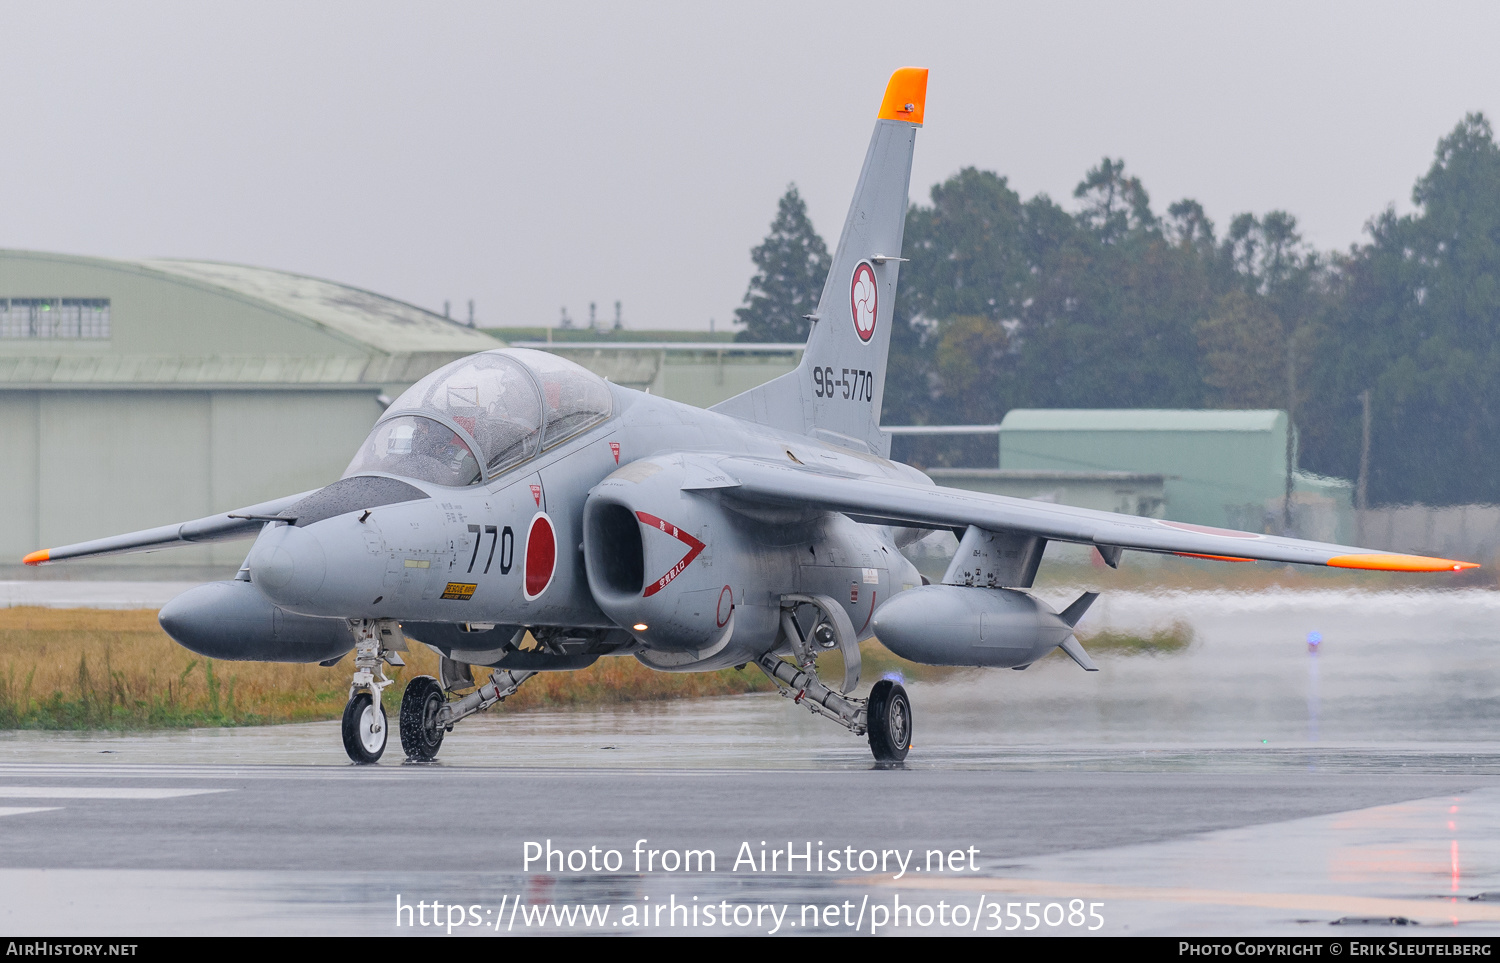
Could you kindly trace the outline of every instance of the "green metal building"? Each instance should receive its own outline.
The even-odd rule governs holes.
[[[1006,414],[999,428],[999,468],[1038,471],[1104,471],[1154,473],[1163,476],[1161,515],[1178,521],[1256,531],[1278,532],[1284,528],[1283,506],[1287,489],[1287,415],[1280,410],[1016,409]],[[1293,470],[1292,531],[1302,537],[1346,542],[1353,537],[1352,483]],[[1291,463],[1295,466],[1295,435]]]

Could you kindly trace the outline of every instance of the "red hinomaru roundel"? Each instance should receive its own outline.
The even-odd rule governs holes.
[[[870,262],[862,261],[855,268],[851,283],[851,313],[854,329],[862,342],[869,342],[875,331],[878,308],[878,293],[874,270]]]
[[[556,536],[549,516],[544,511],[533,516],[527,535],[524,557],[524,594],[527,601],[535,600],[548,588],[555,572],[556,558]]]

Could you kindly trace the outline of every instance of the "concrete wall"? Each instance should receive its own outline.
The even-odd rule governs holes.
[[[1500,506],[1478,504],[1440,507],[1413,505],[1371,509],[1358,513],[1355,525],[1362,530],[1359,544],[1375,549],[1414,553],[1477,562],[1487,566],[1500,565]]]

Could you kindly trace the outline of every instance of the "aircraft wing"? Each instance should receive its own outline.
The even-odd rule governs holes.
[[[268,517],[277,515],[314,492],[309,491],[190,521],[33,552],[22,559],[26,565],[38,565],[50,562],[148,551],[184,545],[253,536],[258,533]]]
[[[727,478],[715,486],[725,498],[755,503],[793,506],[813,505],[869,523],[960,530],[972,525],[988,530],[1018,532],[1066,542],[1230,561],[1260,560],[1355,569],[1398,571],[1453,571],[1479,567],[1476,563],[1401,554],[1092,510],[897,480],[831,473],[779,462],[731,457],[718,462]]]

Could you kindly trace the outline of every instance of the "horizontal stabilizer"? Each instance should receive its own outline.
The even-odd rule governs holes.
[[[1068,606],[1063,612],[1059,613],[1059,618],[1071,627],[1076,627],[1078,622],[1098,597],[1100,593],[1094,592],[1084,592],[1081,596]]]
[[[1099,671],[1098,667],[1092,660],[1076,637],[1071,636],[1059,647],[1086,671]]]

